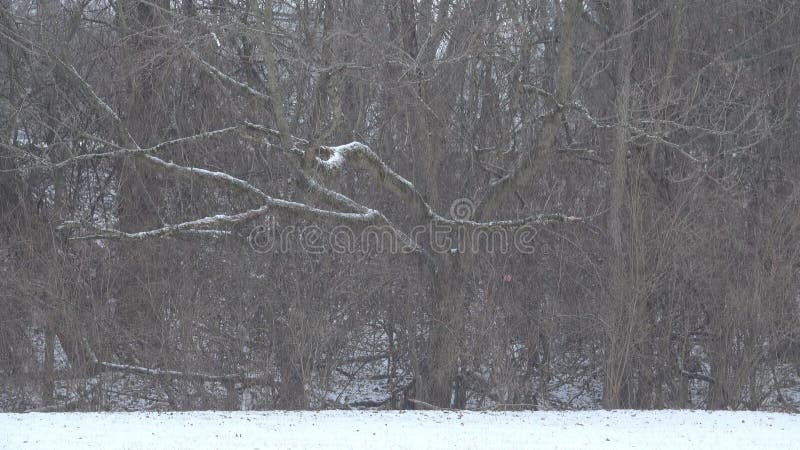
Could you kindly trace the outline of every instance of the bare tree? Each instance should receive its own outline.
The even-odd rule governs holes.
[[[95,409],[160,405],[175,409],[252,407],[293,409],[354,406],[472,408],[632,407],[792,408],[784,390],[798,382],[792,368],[798,351],[798,155],[797,6],[790,0],[759,2],[554,1],[284,1],[82,2],[32,7],[22,0],[0,2],[0,307],[0,376],[14,395],[0,398],[3,409]],[[485,244],[524,230],[528,252]],[[347,398],[367,381],[383,394],[380,401]],[[356,240],[343,250],[336,235]]]

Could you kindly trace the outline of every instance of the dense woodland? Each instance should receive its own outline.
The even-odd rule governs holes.
[[[800,398],[800,2],[794,0],[0,0],[0,410],[411,408],[681,408],[798,410]],[[386,245],[337,246],[343,229],[357,237],[372,229]],[[526,230],[526,248],[486,244]],[[481,232],[486,240],[456,239]]]

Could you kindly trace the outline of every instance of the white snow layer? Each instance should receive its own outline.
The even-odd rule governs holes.
[[[371,449],[396,448],[420,449],[431,448],[477,449],[502,448],[589,448],[702,449],[717,448],[736,449],[745,448],[800,449],[800,415],[754,412],[656,411],[613,411],[543,412],[459,412],[413,411],[230,412],[52,413],[0,414],[0,449],[96,448],[101,449],[175,449],[248,448],[252,449],[327,448]]]

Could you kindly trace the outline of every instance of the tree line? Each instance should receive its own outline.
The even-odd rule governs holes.
[[[800,401],[800,6],[796,0],[616,0],[115,0],[0,0],[0,363],[1,409],[203,408],[305,409],[368,406],[391,408],[683,408],[796,410]],[[401,246],[342,251],[333,242],[341,229]],[[360,400],[343,394],[366,382],[373,392]],[[521,237],[529,250],[487,243]]]

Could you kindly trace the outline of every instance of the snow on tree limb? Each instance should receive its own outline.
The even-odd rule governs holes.
[[[238,125],[163,142],[148,148],[140,148],[127,131],[116,112],[98,96],[73,67],[64,65],[89,93],[94,103],[117,123],[121,132],[134,147],[127,147],[111,144],[117,149],[110,152],[80,155],[55,164],[56,168],[85,159],[102,157],[135,156],[161,168],[186,175],[196,176],[218,182],[259,197],[263,204],[260,208],[233,215],[216,215],[145,231],[130,233],[89,225],[97,234],[77,237],[71,239],[120,239],[137,240],[170,236],[178,234],[203,234],[218,235],[219,230],[208,230],[214,227],[250,221],[267,214],[272,208],[287,210],[312,217],[333,219],[348,223],[366,224],[380,222],[390,227],[395,234],[407,242],[412,242],[383,215],[358,203],[339,193],[325,188],[315,181],[309,181],[309,186],[338,207],[345,207],[357,212],[344,212],[320,209],[304,204],[270,197],[248,182],[225,173],[184,166],[165,161],[149,154],[172,145],[207,138],[241,129]],[[368,169],[380,184],[409,203],[416,210],[419,221],[432,220],[442,223],[490,227],[516,227],[560,222],[569,223],[584,220],[581,218],[556,214],[540,214],[517,220],[504,220],[487,222],[455,221],[444,218],[436,213],[410,181],[395,172],[368,146],[358,141],[343,145],[319,147],[328,153],[328,158],[315,157],[316,166],[324,172],[339,172],[348,163]],[[293,145],[288,151],[297,156],[308,154],[299,150],[297,146],[308,146],[308,141],[288,134],[284,125],[279,131],[246,121],[245,127],[279,139],[286,145]],[[218,69],[198,57],[196,58],[215,75],[244,88],[249,92],[273,103],[270,98],[227,76]],[[502,184],[515,176],[515,172],[495,184]]]
[[[356,202],[348,197],[340,193],[330,189],[324,186],[314,179],[309,177],[306,180],[311,190],[319,194],[325,202],[334,207],[344,208],[363,213],[367,212],[369,208]]]
[[[426,220],[436,218],[437,215],[424,199],[411,182],[395,172],[368,146],[359,142],[352,142],[348,144],[337,146],[325,146],[321,148],[329,153],[327,160],[316,156],[317,165],[324,171],[333,172],[341,171],[347,161],[368,170],[374,175],[377,181],[390,191],[410,202],[421,217]]]
[[[108,104],[103,101],[77,71],[74,66],[65,63],[59,60],[59,61],[77,80],[89,93],[92,97],[95,103],[117,122],[120,123],[122,122],[118,115]]]
[[[164,169],[187,175],[192,175],[208,179],[228,185],[245,192],[254,194],[263,199],[272,199],[262,191],[251,184],[241,179],[232,176],[226,173],[179,165],[174,163],[165,161],[152,155],[142,155],[143,160]]]
[[[458,225],[476,228],[497,229],[508,229],[519,228],[527,226],[555,224],[556,223],[575,223],[584,222],[596,216],[586,217],[571,216],[555,213],[541,213],[539,214],[531,215],[521,219],[489,221],[479,222],[468,220],[452,220],[439,217],[435,220],[440,223],[451,225]]]
[[[182,234],[196,234],[200,231],[222,226],[226,226],[249,222],[269,214],[276,209],[288,211],[308,217],[315,218],[333,219],[352,224],[368,224],[376,222],[381,216],[376,210],[370,210],[366,213],[345,213],[315,208],[305,204],[274,198],[268,196],[264,199],[265,205],[258,208],[235,214],[219,214],[176,224],[168,225],[156,229],[131,233],[109,228],[104,228],[91,224],[82,224],[96,233],[92,235],[86,235],[69,238],[73,240],[102,239],[139,240],[169,237]],[[74,228],[74,222],[66,222],[60,227],[65,228]]]
[[[172,144],[205,138],[239,129],[241,127],[229,127],[160,143],[147,149],[135,149],[123,148],[102,154],[87,154],[59,163],[55,166],[82,159],[97,157],[114,157],[132,155],[159,168],[185,175],[207,179],[256,196],[263,203],[261,207],[241,213],[229,215],[217,215],[165,226],[156,229],[130,233],[89,224],[83,225],[94,233],[70,238],[74,240],[102,239],[140,240],[178,235],[189,235],[218,237],[226,235],[225,231],[210,228],[252,221],[267,214],[273,209],[286,210],[309,217],[331,219],[350,224],[383,224],[390,228],[395,236],[412,248],[420,250],[416,244],[381,213],[358,203],[343,194],[326,188],[312,178],[307,178],[308,186],[336,208],[349,209],[354,212],[321,209],[305,204],[271,197],[248,182],[225,173],[181,165],[161,159],[148,153]],[[493,228],[514,228],[529,225],[541,225],[553,223],[571,223],[583,221],[585,218],[554,214],[536,214],[523,219],[482,222],[447,219],[435,213],[411,182],[395,172],[365,144],[358,142],[343,145],[321,147],[330,154],[327,159],[316,158],[319,167],[325,171],[338,172],[349,162],[370,170],[381,184],[411,203],[421,214],[420,219],[452,225]],[[246,126],[262,131],[270,129],[252,124]],[[71,223],[66,223],[61,226],[65,228]]]
[[[131,148],[121,147],[115,144],[90,136],[85,136],[92,140],[96,140],[106,145],[112,146],[115,150],[104,152],[80,154],[55,163],[46,164],[48,168],[59,168],[85,160],[100,158],[109,158],[127,156],[137,156],[158,151],[171,146],[209,138],[240,130],[243,126],[232,126],[223,128],[165,141],[148,148]]]
[[[573,223],[586,221],[590,218],[570,216],[554,213],[532,215],[522,219],[489,221],[454,220],[448,219],[436,213],[429,204],[425,201],[412,183],[395,172],[384,163],[382,159],[365,144],[358,142],[352,142],[346,145],[321,147],[329,153],[328,159],[317,158],[319,166],[326,171],[340,171],[348,161],[355,165],[371,170],[376,177],[383,185],[412,203],[422,215],[424,219],[448,225],[458,225],[471,227],[496,228],[516,228],[533,225],[543,225],[555,223]]]

